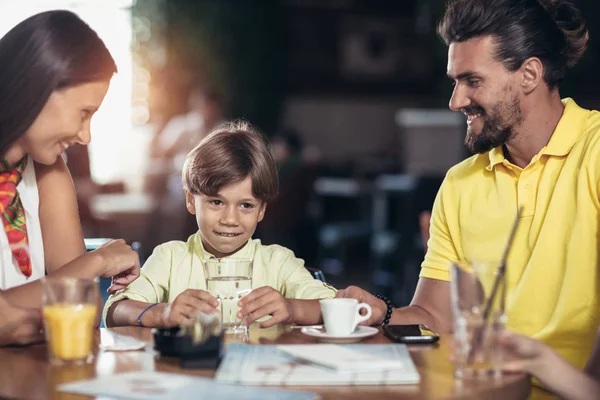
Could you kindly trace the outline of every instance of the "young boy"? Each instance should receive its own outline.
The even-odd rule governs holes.
[[[322,322],[318,299],[335,297],[335,289],[313,278],[304,266],[303,260],[296,258],[291,250],[277,245],[265,246],[258,240],[251,239],[258,223],[263,219],[267,203],[276,197],[278,190],[276,167],[266,139],[246,122],[234,122],[218,126],[187,156],[182,173],[188,211],[196,216],[199,231],[190,237],[187,242],[173,241],[158,246],[142,268],[140,277],[125,289],[109,298],[103,311],[106,326],[138,325],[152,327],[168,327],[188,324],[197,312],[217,312],[218,300],[207,292],[202,260],[214,257],[250,258],[254,260],[253,273],[253,291],[241,299],[239,316],[247,325],[266,316],[272,317],[258,325],[264,328],[280,323],[313,324]]]

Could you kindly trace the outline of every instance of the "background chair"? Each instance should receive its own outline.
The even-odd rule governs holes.
[[[311,274],[314,278],[323,282],[326,283],[326,279],[324,273],[319,269],[310,267],[306,267],[306,268]]]
[[[102,245],[113,239],[107,238],[85,238],[84,240],[87,252],[92,251],[98,249]],[[103,303],[105,303],[109,296],[107,291],[111,284],[111,278],[99,277],[99,290],[102,297]],[[137,254],[140,259],[140,264],[143,264],[143,260],[141,254],[142,247],[140,242],[135,241],[129,244]],[[104,327],[103,322],[101,327]]]

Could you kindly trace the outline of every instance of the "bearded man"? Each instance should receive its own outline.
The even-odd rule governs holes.
[[[559,86],[567,70],[575,65],[587,48],[588,32],[579,12],[568,0],[456,0],[449,5],[438,29],[441,36],[449,47],[447,73],[455,86],[449,105],[452,110],[466,114],[468,127],[465,143],[475,155],[450,169],[439,191],[432,212],[429,243],[412,304],[399,309],[355,286],[338,292],[338,296],[355,298],[370,303],[373,309],[371,324],[425,324],[442,332],[451,330],[449,270],[451,262],[459,260],[499,262],[518,209],[522,209],[519,225],[507,265],[506,302],[509,329],[545,342],[578,367],[583,367],[591,351],[600,318],[599,296],[600,186],[600,112],[582,109],[571,99],[560,99]]]

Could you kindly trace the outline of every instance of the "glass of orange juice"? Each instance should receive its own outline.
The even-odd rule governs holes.
[[[96,322],[98,292],[96,280],[64,277],[42,277],[43,287],[43,311],[44,327],[48,344],[50,363],[55,364],[83,364],[91,362],[93,356],[92,351],[92,346]]]

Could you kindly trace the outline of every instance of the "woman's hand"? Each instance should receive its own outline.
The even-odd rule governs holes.
[[[536,340],[526,336],[513,333],[508,331],[503,331],[497,339],[505,354],[505,360],[503,364],[503,370],[510,372],[525,372],[536,376],[543,373],[544,365],[547,364],[548,360],[553,354],[553,350],[542,342]]]
[[[40,311],[35,309],[27,309],[13,306],[0,295],[0,346],[13,345],[25,345],[44,341],[44,336],[41,315]]]
[[[560,398],[575,400],[590,400],[599,398],[600,390],[600,383],[574,366],[544,343],[528,337],[505,331],[499,336],[498,341],[505,353],[503,367],[504,371],[529,373],[535,377],[543,387]]]
[[[101,260],[101,265],[100,276],[112,278],[112,283],[108,290],[110,294],[122,289],[139,277],[140,273],[140,263],[138,254],[122,239],[112,240],[104,244],[97,249],[83,256],[97,257],[99,256]]]

